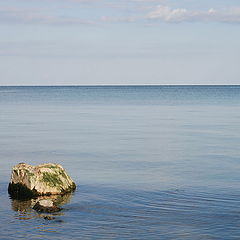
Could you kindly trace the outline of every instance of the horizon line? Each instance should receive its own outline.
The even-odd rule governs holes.
[[[240,84],[88,84],[90,85],[84,84],[58,84],[56,85],[0,85],[0,87],[126,87],[124,86],[128,87],[149,86],[171,86],[240,86]]]

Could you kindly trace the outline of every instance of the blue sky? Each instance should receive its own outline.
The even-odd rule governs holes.
[[[57,85],[134,84],[240,84],[240,0],[129,0],[6,0],[0,0],[0,85]]]

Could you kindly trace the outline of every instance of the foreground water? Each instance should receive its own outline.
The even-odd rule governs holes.
[[[240,153],[239,149],[240,137],[240,87],[236,86],[123,86],[121,87],[0,87],[0,217],[0,239],[26,238],[31,239],[193,239],[240,239]],[[63,211],[52,220],[48,220],[31,209],[31,203],[8,199],[7,188],[12,166],[20,162],[39,164],[45,162],[56,162],[62,164],[75,181],[78,187],[76,192],[64,202]]]

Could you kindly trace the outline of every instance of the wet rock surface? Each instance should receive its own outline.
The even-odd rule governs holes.
[[[17,199],[30,199],[38,196],[55,195],[59,194],[63,195],[67,193],[75,191],[76,186],[74,182],[66,172],[61,165],[49,163],[36,166],[28,165],[30,164],[21,163],[13,167],[12,171],[11,180],[9,184],[8,191],[11,197]]]
[[[56,206],[52,200],[46,200],[45,199],[38,201],[33,207],[33,209],[37,211],[37,212],[41,212],[48,213],[58,212],[62,210],[61,208]]]

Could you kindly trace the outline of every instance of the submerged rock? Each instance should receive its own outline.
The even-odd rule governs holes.
[[[11,202],[12,210],[19,212],[28,212],[28,213],[32,212],[33,207],[37,204],[36,203],[40,201],[41,200],[51,200],[55,206],[61,207],[70,202],[72,197],[72,193],[66,193],[68,194],[60,195],[41,196],[29,199],[11,199]]]
[[[72,179],[68,175],[61,165],[48,163],[49,164],[44,164],[36,166],[28,165],[30,164],[21,163],[12,168],[12,173],[11,180],[9,184],[8,191],[12,198],[16,198],[18,199],[25,198],[25,199],[39,196],[60,194],[62,195],[66,193],[71,192],[75,190],[76,186]]]
[[[43,218],[46,220],[54,220],[56,218],[52,216],[44,216]]]
[[[58,207],[54,204],[54,202],[50,200],[44,200],[46,199],[42,200],[41,200],[36,203],[33,207],[33,209],[39,212],[49,213],[56,212],[60,211],[62,209]]]

